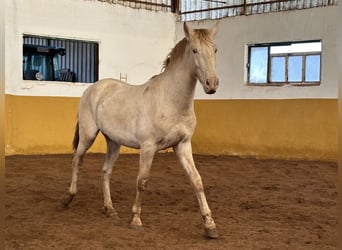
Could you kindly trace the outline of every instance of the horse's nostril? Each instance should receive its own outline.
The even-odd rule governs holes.
[[[219,79],[216,77],[212,77],[214,78],[208,78],[205,83],[205,86],[209,88],[217,88],[219,83]]]

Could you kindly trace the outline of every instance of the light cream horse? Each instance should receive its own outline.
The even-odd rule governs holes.
[[[107,143],[107,153],[102,170],[104,199],[104,207],[108,216],[117,215],[112,203],[110,192],[110,179],[113,165],[119,154],[120,145],[140,149],[140,164],[136,187],[136,198],[132,209],[133,217],[130,226],[135,229],[143,229],[141,218],[141,208],[142,196],[147,186],[152,162],[155,153],[160,150],[172,147],[190,179],[195,191],[204,223],[205,235],[210,238],[217,238],[218,235],[214,221],[206,199],[200,175],[195,166],[192,154],[191,140],[196,124],[193,101],[196,83],[199,79],[206,94],[214,94],[218,86],[218,79],[216,75],[215,57],[216,49],[213,39],[217,30],[217,22],[211,30],[201,29],[192,29],[184,22],[185,38],[178,43],[170,53],[164,63],[164,71],[160,74],[153,77],[146,83],[141,85],[130,85],[114,79],[107,79],[101,80],[89,87],[84,93],[80,101],[78,113],[78,120],[75,131],[72,180],[68,193],[64,196],[62,202],[67,207],[77,192],[77,180],[80,166],[84,155],[94,141],[99,131],[104,135]]]

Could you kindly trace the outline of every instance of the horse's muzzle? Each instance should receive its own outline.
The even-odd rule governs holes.
[[[214,94],[216,91],[218,87],[219,83],[219,79],[216,77],[209,77],[206,81],[204,88],[205,92],[208,94]]]

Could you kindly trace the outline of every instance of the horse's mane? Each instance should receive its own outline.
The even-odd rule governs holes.
[[[186,46],[187,46],[188,42],[187,38],[185,37],[177,43],[171,51],[170,51],[165,59],[162,64],[161,72],[165,71],[168,68],[184,54]],[[194,35],[194,39],[198,39],[201,43],[204,43],[208,45],[213,45],[213,42],[207,29],[195,29]],[[159,74],[151,77],[150,79],[154,79],[159,76],[161,75]]]
[[[164,71],[170,64],[172,59],[172,61],[174,61],[178,58],[184,53],[187,44],[187,40],[188,39],[184,38],[182,40],[178,42],[175,46],[169,53],[163,62],[162,67],[162,71]]]

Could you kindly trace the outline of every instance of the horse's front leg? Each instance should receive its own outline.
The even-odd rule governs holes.
[[[136,188],[136,196],[134,204],[132,209],[133,215],[132,222],[131,220],[130,226],[131,228],[139,230],[143,230],[143,225],[141,219],[141,206],[142,198],[143,194],[147,187],[151,166],[155,152],[156,152],[155,147],[148,145],[150,146],[147,146],[141,147],[140,158],[139,168],[139,172],[137,177]]]
[[[201,177],[196,168],[194,162],[192,153],[192,149],[190,141],[181,142],[173,148],[186,172],[189,177],[192,184],[194,188],[204,222],[205,234],[208,238],[218,238],[218,233],[216,229],[216,226],[211,214],[211,210],[209,208],[204,191]]]

